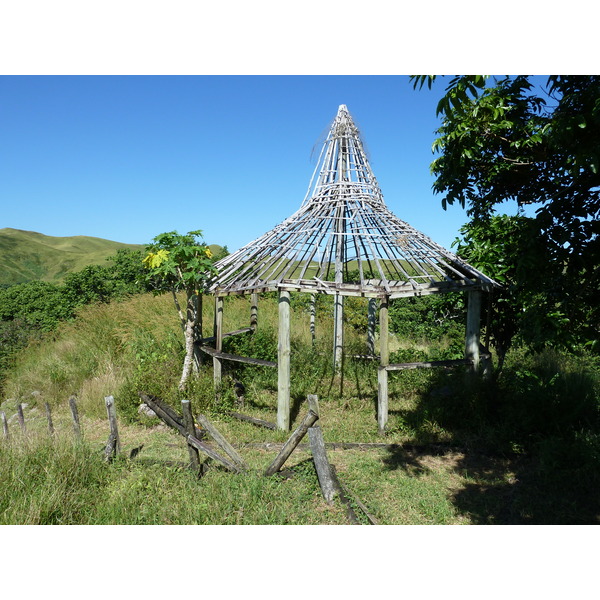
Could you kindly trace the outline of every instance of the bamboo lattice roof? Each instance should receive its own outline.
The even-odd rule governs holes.
[[[366,156],[359,132],[346,106],[341,105],[326,138],[306,196],[298,211],[267,233],[216,263],[219,273],[209,290],[216,295],[243,294],[266,291],[283,290],[371,297],[401,297],[470,289],[486,289],[496,285],[494,281],[394,215],[386,206],[383,196]]]

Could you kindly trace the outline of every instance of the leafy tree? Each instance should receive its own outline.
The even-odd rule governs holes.
[[[595,343],[600,332],[599,296],[600,163],[600,76],[551,76],[539,87],[530,75],[489,79],[483,76],[459,76],[451,79],[436,111],[443,121],[432,149],[439,154],[430,166],[435,177],[434,191],[443,195],[442,206],[457,203],[466,208],[472,224],[481,234],[503,202],[514,199],[521,209],[528,205],[536,207],[535,217],[528,227],[530,237],[520,237],[522,253],[528,253],[529,268],[524,260],[514,266],[520,288],[539,295],[536,312],[529,311],[530,318],[537,317],[537,344],[549,343],[569,345],[579,342]],[[412,76],[414,86],[433,85],[435,76]],[[555,326],[547,328],[549,318]]]
[[[201,291],[209,277],[216,272],[212,259],[212,253],[205,243],[199,241],[202,232],[198,230],[189,232],[185,235],[178,234],[176,231],[159,234],[146,248],[147,253],[143,263],[147,270],[147,281],[156,294],[171,292],[180,318],[185,340],[185,357],[178,389],[184,390],[194,363],[194,343],[197,337],[202,312],[201,299]],[[186,293],[186,313],[182,311],[177,294],[180,290]]]
[[[148,291],[146,283],[146,272],[143,263],[144,254],[141,250],[119,249],[115,255],[111,256],[106,259],[109,263],[107,267],[107,273],[112,283],[112,296],[121,296]]]
[[[62,293],[70,304],[75,307],[80,306],[94,302],[106,302],[110,299],[112,290],[109,271],[106,267],[95,265],[89,265],[81,270],[66,275],[62,288]]]

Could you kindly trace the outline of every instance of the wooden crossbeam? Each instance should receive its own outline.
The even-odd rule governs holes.
[[[239,356],[218,351],[208,346],[201,346],[201,350],[207,354],[215,358],[248,364],[270,367],[277,367],[277,362],[270,361],[259,359]]]

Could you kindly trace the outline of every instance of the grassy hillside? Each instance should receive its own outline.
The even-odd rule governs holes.
[[[0,285],[10,285],[39,280],[51,283],[61,283],[67,273],[78,271],[89,265],[104,265],[106,258],[115,254],[118,250],[128,248],[134,250],[143,249],[145,245],[129,244],[88,236],[54,237],[35,232],[6,228],[0,230],[0,263],[3,267],[0,271]],[[218,245],[210,245],[211,252],[216,255],[224,249]]]
[[[37,280],[59,284],[67,273],[77,271],[91,264],[104,264],[106,258],[125,248],[142,249],[142,245],[128,244],[97,238],[85,236],[57,237],[47,236],[40,233],[6,228],[0,230],[0,260],[2,267],[0,274],[0,284],[14,284]]]

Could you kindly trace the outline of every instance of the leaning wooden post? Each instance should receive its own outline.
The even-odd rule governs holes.
[[[377,302],[375,298],[370,298],[368,302],[367,330],[367,351],[369,355],[374,356],[375,354],[375,336],[376,322]]]
[[[104,398],[108,416],[111,435],[114,439],[115,454],[119,454],[121,450],[120,440],[118,430],[116,410],[115,404],[113,396],[108,396]]]
[[[74,432],[77,437],[80,438],[82,437],[82,433],[80,424],[78,411],[76,403],[76,397],[72,395],[69,399],[69,403],[72,415]]]
[[[48,424],[49,436],[53,436],[55,432],[54,429],[51,413],[51,409],[49,403],[45,402],[45,410]]]
[[[388,297],[384,297],[381,301],[380,308],[380,366],[378,372],[378,425],[379,433],[383,435],[388,419],[388,373],[386,368],[389,364],[389,301]]]
[[[337,492],[335,483],[332,477],[331,468],[325,449],[325,445],[321,429],[318,425],[308,428],[309,441],[314,463],[322,493],[327,503],[331,504]]]
[[[254,330],[256,330],[258,325],[258,293],[251,293],[251,306],[250,323],[250,327]]]
[[[477,373],[479,366],[480,324],[481,292],[478,290],[468,291],[467,322],[466,329],[465,358],[473,361],[472,371]]]
[[[193,437],[195,436],[195,424],[190,400],[184,399],[181,401],[184,427],[187,434]],[[188,449],[190,460],[190,467],[196,472],[200,473],[200,461],[198,449],[188,442]]]
[[[289,431],[290,427],[290,355],[291,351],[290,338],[290,293],[282,289],[279,293],[279,313],[278,336],[278,399],[277,426],[279,430]]]
[[[264,475],[268,476],[272,475],[279,470],[293,451],[298,445],[309,429],[318,419],[318,415],[309,409],[308,413],[299,426],[284,445],[282,449],[270,466],[266,470]]]
[[[9,431],[8,423],[5,412],[3,411],[1,412],[0,413],[0,417],[2,421],[3,427],[3,434],[5,439],[9,439],[10,436]]]
[[[246,471],[248,467],[245,462],[239,454],[233,447],[216,428],[203,414],[198,414],[197,419],[204,429],[211,435],[213,439],[228,455],[239,468]]]
[[[202,290],[198,290],[192,300],[195,316],[194,339],[194,367],[196,373],[203,363],[204,355],[201,349],[203,334],[203,303]]]
[[[17,406],[17,408],[18,420],[22,431],[25,435],[27,432],[22,405],[20,402]]]
[[[215,300],[214,330],[215,346],[215,351],[222,352],[223,317],[223,297],[217,296]],[[217,357],[213,357],[214,381],[215,392],[220,399],[220,394],[222,378],[222,363],[221,359]]]

